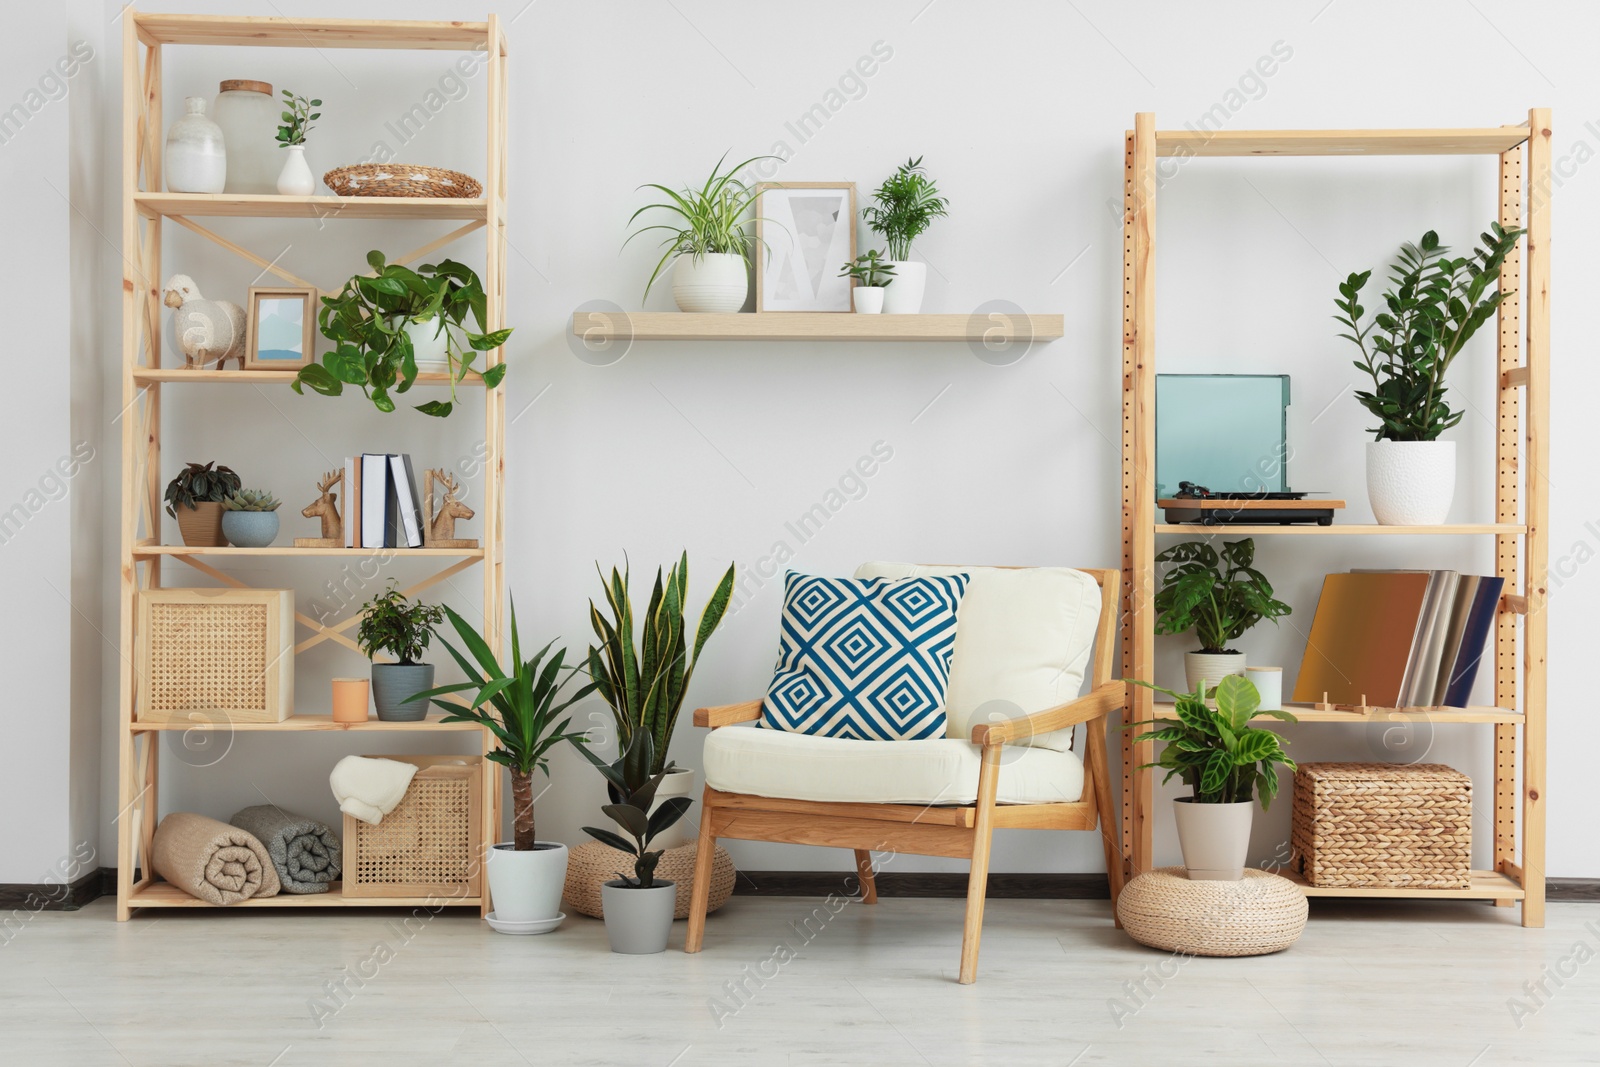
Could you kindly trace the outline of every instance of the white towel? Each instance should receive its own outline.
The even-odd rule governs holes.
[[[417,769],[413,764],[385,759],[354,756],[348,756],[341,759],[330,774],[330,786],[343,812],[371,825],[376,825],[401,802]]]

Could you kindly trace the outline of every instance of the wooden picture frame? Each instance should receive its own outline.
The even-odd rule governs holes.
[[[854,182],[763,182],[756,185],[755,221],[756,312],[852,312],[852,278],[839,276],[844,263],[855,260],[857,209]],[[840,220],[836,210],[829,219],[828,199],[836,199],[839,209],[847,206],[848,220]]]
[[[315,332],[319,291],[313,287],[279,286],[252,286],[248,291],[246,314],[247,328],[245,368],[257,370],[279,370],[292,373],[315,362]],[[291,343],[293,335],[282,326],[275,326],[268,340],[274,346],[267,351],[286,354],[263,357],[261,353],[263,301],[282,302],[288,307],[300,302],[298,352],[292,347],[276,347]]]

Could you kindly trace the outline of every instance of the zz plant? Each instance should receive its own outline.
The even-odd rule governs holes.
[[[1427,231],[1418,243],[1404,243],[1389,271],[1390,288],[1383,294],[1384,308],[1363,326],[1365,311],[1358,299],[1372,272],[1351,273],[1339,286],[1336,321],[1349,331],[1338,335],[1356,345],[1361,357],[1353,365],[1372,379],[1373,389],[1355,393],[1359,401],[1380,423],[1371,430],[1379,441],[1432,441],[1463,418],[1464,411],[1452,409],[1445,399],[1445,375],[1467,341],[1487,322],[1509,293],[1496,290],[1500,268],[1525,231],[1492,223],[1471,256],[1452,258],[1434,230]]]
[[[1227,645],[1262,620],[1290,615],[1293,608],[1273,597],[1273,588],[1267,578],[1253,567],[1254,539],[1223,542],[1221,553],[1204,541],[1181,542],[1155,556],[1156,563],[1169,565],[1154,600],[1157,613],[1155,633],[1173,635],[1194,631],[1204,653],[1232,652]]]
[[[1153,721],[1154,730],[1134,738],[1136,742],[1159,741],[1165,744],[1156,761],[1143,766],[1167,769],[1163,782],[1178,777],[1191,788],[1194,802],[1208,804],[1249,802],[1259,796],[1263,809],[1269,808],[1279,789],[1277,764],[1296,771],[1298,765],[1283,752],[1281,737],[1275,732],[1250,726],[1251,718],[1261,713],[1292,724],[1299,720],[1288,711],[1259,711],[1259,692],[1244,676],[1225,676],[1215,688],[1215,708],[1207,706],[1203,684],[1193,693],[1180,693],[1140,681],[1132,682],[1172,697],[1176,718]]]
[[[891,261],[904,261],[908,259],[912,242],[929,228],[935,218],[947,216],[948,201],[940,195],[936,183],[928,177],[922,165],[922,157],[903,163],[873,194],[875,204],[864,209],[863,216],[873,230],[883,236]]]

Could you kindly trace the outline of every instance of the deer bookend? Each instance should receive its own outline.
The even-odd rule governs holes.
[[[295,538],[295,547],[343,547],[343,522],[337,504],[337,493],[332,491],[335,486],[342,483],[344,475],[342,470],[327,472],[318,483],[319,498],[303,509],[302,515],[307,518],[321,518],[321,536],[316,538]]]
[[[424,540],[427,547],[441,548],[476,549],[479,543],[476,539],[455,538],[455,523],[457,519],[473,519],[476,513],[457,499],[459,485],[453,475],[441,469],[429,469],[425,472],[427,517]],[[435,507],[435,482],[444,488],[444,496]]]

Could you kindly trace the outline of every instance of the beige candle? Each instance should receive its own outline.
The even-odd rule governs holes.
[[[369,678],[334,678],[332,682],[332,717],[335,722],[359,723],[367,721],[369,704]]]

